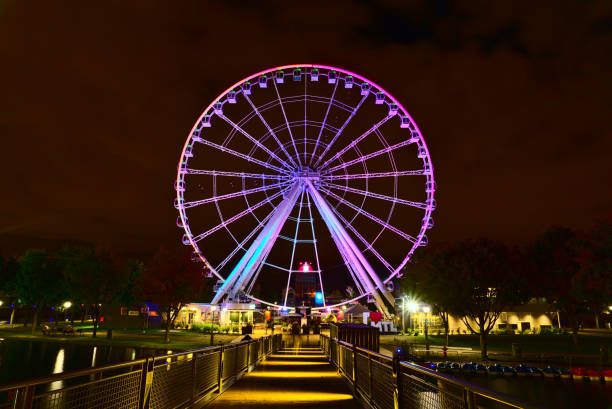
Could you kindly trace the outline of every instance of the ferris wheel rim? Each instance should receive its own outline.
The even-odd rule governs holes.
[[[398,106],[400,112],[409,119],[414,129],[418,134],[423,147],[426,151],[427,162],[429,166],[428,180],[434,181],[434,167],[430,157],[429,149],[416,122],[401,103],[380,85],[361,75],[342,68],[320,64],[290,64],[266,69],[253,74],[235,83],[217,96],[203,111],[191,129],[181,152],[178,168],[176,183],[180,183],[182,178],[181,165],[186,159],[185,152],[191,141],[192,135],[206,114],[210,112],[216,102],[220,100],[231,91],[239,87],[246,82],[263,75],[281,70],[296,68],[317,68],[334,71],[348,75],[368,83],[383,93]],[[211,264],[200,249],[192,234],[190,234],[190,229],[184,208],[179,208],[179,216],[187,235],[187,239],[202,262],[223,283],[226,279]],[[383,280],[385,284],[400,274],[402,270],[413,254],[426,230],[423,227],[417,235],[418,240],[413,245],[398,266]],[[329,307],[340,306],[368,295],[365,293],[349,301],[336,304]],[[433,208],[427,207],[423,218],[430,218]],[[180,205],[181,197],[177,191],[177,199]],[[386,227],[382,227],[377,237],[384,231]],[[276,208],[270,200],[269,204]],[[258,301],[273,305],[262,300]],[[328,164],[334,162],[328,159]],[[286,128],[290,128],[288,121]],[[324,309],[328,306],[317,308]],[[252,299],[256,298],[248,294]],[[271,161],[269,157],[267,163]],[[367,174],[367,169],[363,170]],[[366,195],[362,199],[365,201]]]

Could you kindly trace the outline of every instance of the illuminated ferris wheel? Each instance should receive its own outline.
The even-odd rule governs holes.
[[[433,226],[432,212],[435,208],[433,167],[425,141],[416,124],[401,104],[381,87],[361,76],[343,69],[315,64],[299,64],[273,68],[251,75],[227,89],[204,110],[187,138],[178,165],[175,206],[180,213],[176,223],[184,229],[183,244],[193,246],[195,257],[201,260],[219,282],[212,303],[248,299],[275,306],[288,306],[288,295],[297,275],[304,273],[299,264],[307,260],[316,279],[317,292],[324,294],[336,285],[350,281],[355,293],[352,301],[366,296],[384,312],[393,299],[390,293],[393,278],[399,276],[416,248],[427,243],[426,231]],[[338,307],[325,304],[325,296],[315,308]]]

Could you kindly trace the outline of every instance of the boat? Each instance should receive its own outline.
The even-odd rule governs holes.
[[[601,380],[601,372],[597,370],[591,369],[587,370],[586,369],[586,374],[590,381],[595,382],[600,382]]]
[[[475,369],[477,374],[486,374],[487,372],[487,368],[482,364],[475,364]]]
[[[487,367],[487,370],[488,374],[493,375],[503,376],[503,373],[501,367],[498,363],[497,363]]]
[[[508,366],[501,366],[501,369],[503,376],[512,376],[515,374],[514,369]]]
[[[553,378],[560,377],[561,373],[561,371],[555,367],[547,366],[542,371],[544,377],[549,378]]]
[[[573,379],[577,380],[580,379],[587,379],[588,377],[587,373],[585,368],[579,367],[578,368],[574,368],[570,370],[571,376],[572,374]]]
[[[570,380],[573,378],[571,373],[569,370],[562,368],[563,369],[559,369],[559,376],[564,380]]]
[[[530,367],[527,367],[532,374],[532,375],[536,376],[540,376],[542,375],[542,371],[538,368],[533,366],[528,366]]]
[[[516,371],[517,376],[530,376],[533,374],[532,373],[528,367],[523,364],[521,364],[519,365],[514,367],[515,373]]]

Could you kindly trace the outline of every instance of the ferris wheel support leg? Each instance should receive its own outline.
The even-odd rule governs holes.
[[[212,304],[216,304],[226,295],[233,296],[238,293],[258,270],[260,264],[264,262],[270,252],[279,233],[295,204],[302,189],[300,183],[295,183],[283,201],[279,205],[274,214],[267,223],[240,260],[211,301]]]
[[[378,276],[352,240],[340,222],[335,216],[330,207],[314,186],[310,180],[306,179],[306,184],[316,206],[323,218],[330,231],[336,235],[338,239],[337,245],[340,251],[344,253],[351,264],[377,302],[377,306],[385,315],[389,315],[388,311],[380,294],[382,294],[393,306],[393,298],[386,289]]]

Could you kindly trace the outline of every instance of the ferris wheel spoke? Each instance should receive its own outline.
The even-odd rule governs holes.
[[[213,202],[220,202],[218,201],[229,199],[246,195],[260,192],[278,188],[285,186],[292,181],[286,181],[279,183],[245,190],[241,191],[218,196],[214,196],[205,199],[187,202],[182,203],[184,208],[189,208],[202,205]]]
[[[286,162],[281,159],[275,154],[262,144],[256,139],[239,126],[232,121],[223,114],[219,114],[218,116],[225,120],[229,124],[237,131],[242,134],[253,143],[285,167],[290,169]]]
[[[323,306],[326,307],[325,297],[325,293],[321,273],[321,269],[318,252],[318,247],[314,227],[313,218],[310,199],[310,195],[307,191],[306,197],[307,195],[307,205],[309,213],[309,219],[313,240],[314,251],[315,253],[316,267],[319,277],[320,287],[322,295],[323,302]]]
[[[287,125],[287,129],[289,133],[294,150],[295,150],[296,158],[300,167],[302,166],[301,160],[295,142],[286,114],[278,88],[276,84],[276,81],[272,81],[272,82],[274,86],[275,90],[283,116]]]
[[[392,115],[387,115],[387,116],[367,130],[358,137],[354,139],[351,143],[343,148],[335,154],[330,158],[325,161],[319,168],[324,169],[335,160],[360,142],[369,135],[375,131],[392,117]],[[336,137],[330,143],[327,148],[325,152],[318,158],[317,164],[320,163],[326,153],[335,141]],[[338,136],[342,133],[340,130],[337,136]],[[357,108],[361,106],[360,103]]]
[[[382,178],[390,177],[409,176],[414,176],[427,175],[423,170],[417,170],[415,171],[406,171],[384,172],[365,173],[357,174],[347,174],[329,175],[321,176],[321,179],[326,181],[329,180],[344,180],[359,179]]]
[[[297,165],[291,156],[280,141],[270,126],[264,118],[257,107],[254,104],[250,98],[246,95],[243,95],[248,102],[261,121],[267,129],[269,133],[274,139],[293,166],[297,166]]]
[[[327,120],[331,107],[333,104],[334,98],[339,81],[336,81],[332,94],[329,101],[325,115],[322,123],[320,129],[312,154],[309,164],[310,166],[312,163],[312,161],[315,156],[321,136]]]
[[[268,203],[290,190],[290,186],[261,201],[251,206],[221,223],[208,230],[205,232],[198,235],[193,238],[194,242],[197,242],[212,234],[222,228],[232,223],[250,213],[251,213],[258,208]]]
[[[324,188],[320,188],[320,190],[347,206],[354,210],[360,214],[367,217],[389,230],[394,232],[413,244],[417,242],[417,239],[402,231],[389,224],[375,216],[337,195],[331,191]]]
[[[222,176],[230,177],[247,178],[263,179],[280,180],[285,180],[290,179],[290,176],[286,175],[262,174],[254,173],[236,172],[232,172],[212,170],[203,170],[190,168],[186,168],[181,170],[182,173],[188,174],[199,175]]]
[[[316,189],[310,180],[305,180],[316,206],[323,218],[330,231],[336,235],[338,248],[339,252],[344,252],[346,256],[350,261],[352,266],[356,271],[370,293],[376,298],[378,307],[387,314],[387,308],[382,300],[376,290],[377,289],[392,303],[392,297],[385,288],[382,282],[374,270],[360,251],[331,210],[330,206]]]
[[[242,240],[222,262],[217,265],[216,270],[218,271],[224,267],[234,256],[238,251],[243,250],[246,243],[261,229],[274,213],[274,209],[269,212],[264,219],[260,221],[256,227]]]
[[[409,206],[420,209],[427,209],[427,203],[415,202],[406,200],[398,198],[362,190],[345,186],[338,185],[331,183],[327,182],[323,182],[324,186],[334,189],[341,190],[347,192],[358,194],[362,196],[370,197],[401,204]]]
[[[296,226],[294,236],[290,261],[289,268],[288,278],[287,283],[284,300],[283,306],[286,306],[289,289],[291,277],[291,271],[293,267],[295,252],[297,241],[300,223],[302,207],[304,195],[304,190],[302,190],[300,194],[300,202],[298,212],[298,222],[296,222]]]
[[[412,139],[408,139],[380,150],[371,153],[354,159],[341,164],[323,171],[326,175],[337,170],[345,168],[357,163],[366,161],[370,159],[395,150],[400,148],[417,142]],[[337,156],[338,154],[334,155]]]
[[[232,155],[238,157],[247,161],[252,162],[269,169],[275,170],[283,174],[289,174],[289,171],[286,169],[278,167],[244,154],[218,144],[212,142],[202,138],[199,138],[197,142],[211,147],[221,151]]]
[[[323,158],[327,153],[338,138],[342,133],[348,124],[355,115],[362,105],[366,99],[368,95],[364,95],[357,105],[352,111],[347,119],[338,131],[334,136],[323,152],[319,157],[313,166],[316,168]],[[315,152],[313,150],[313,158]],[[316,145],[315,150],[316,152]],[[317,142],[318,145],[318,139]]]
[[[332,207],[332,210],[336,216],[343,224],[347,228],[360,240],[365,247],[364,252],[368,251],[368,250],[372,252],[385,267],[391,272],[393,271],[393,267],[382,257],[378,251],[374,248],[373,243],[371,244],[366,240],[363,237],[338,211]]]

